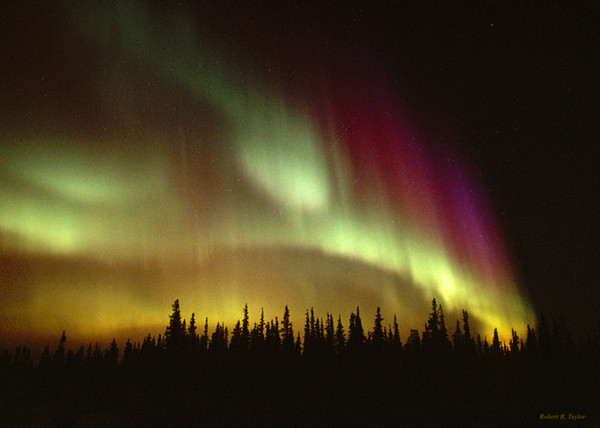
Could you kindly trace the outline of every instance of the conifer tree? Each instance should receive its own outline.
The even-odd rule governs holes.
[[[439,308],[439,346],[441,350],[448,350],[450,346],[447,329],[445,323],[445,317],[443,311],[442,305],[440,303]]]
[[[314,335],[318,344],[321,342],[324,336],[324,331],[323,326],[322,319],[316,318],[315,323],[315,328]]]
[[[31,358],[31,349],[30,349],[26,346],[21,346],[21,354],[19,358],[15,360],[15,365],[16,365],[22,368],[29,368],[33,366],[33,362]],[[76,361],[79,363],[82,361]],[[79,352],[77,354],[79,357]]]
[[[85,356],[85,361],[87,362],[91,361],[92,355],[92,346],[91,342],[90,342],[87,349]]]
[[[511,339],[509,343],[511,355],[515,355],[519,353],[519,338],[516,331],[513,329],[511,329]]]
[[[309,315],[309,311],[307,309],[305,318],[304,335],[304,339],[303,343],[304,347],[304,353],[310,352],[312,349],[312,332],[310,319]]]
[[[300,332],[298,331],[294,347],[296,355],[299,356],[301,355],[302,351],[302,345]]]
[[[254,350],[260,350],[266,342],[266,338],[271,334],[270,327],[268,321],[265,325],[264,317],[264,313],[261,313],[261,318],[259,323],[254,323],[254,326],[251,332],[250,341],[250,348]],[[265,336],[265,327],[267,327],[267,333]]]
[[[270,322],[266,323],[266,333],[265,342],[267,346],[268,351],[272,354],[276,353],[279,349],[280,345],[279,324],[277,317],[276,317],[275,321],[271,320]]]
[[[432,308],[427,322],[425,326],[425,336],[428,343],[433,342],[439,337],[439,311],[435,297],[432,300]]]
[[[66,336],[65,331],[63,330],[59,343],[54,355],[54,361],[59,364],[60,364],[64,363],[65,359],[65,344],[67,339]]]
[[[348,343],[347,345],[349,349],[358,349],[363,345],[365,341],[365,337],[360,316],[359,307],[357,307],[357,311],[356,315],[352,312],[350,318],[350,323],[348,335]]]
[[[166,329],[164,337],[166,349],[170,351],[177,350],[181,350],[183,347],[185,332],[181,316],[179,301],[177,298],[172,306],[173,313],[169,317],[169,324]]]
[[[49,367],[51,363],[50,350],[49,346],[46,346],[41,354],[39,366],[42,367]]]
[[[325,327],[325,338],[328,348],[332,349],[334,345],[335,328],[334,325],[333,316],[329,313],[327,313],[326,319],[327,319]]]
[[[462,342],[466,353],[472,357],[476,354],[475,342],[471,335],[469,320],[468,312],[466,310],[462,310],[463,322],[463,331]]]
[[[230,345],[230,349],[234,354],[238,354],[242,353],[244,348],[243,344],[242,335],[242,329],[240,320],[238,320],[235,325],[234,330],[233,328],[232,333]]]
[[[94,351],[92,357],[92,362],[95,366],[99,366],[101,364],[102,360],[102,352],[98,342],[96,342],[94,347]]]
[[[253,351],[257,351],[261,346],[262,345],[260,337],[259,328],[256,322],[254,325],[251,331],[250,332],[250,341],[249,348]]]
[[[529,324],[527,326],[527,334],[525,343],[527,352],[530,353],[534,353],[537,349],[537,340],[535,332],[535,330],[531,328]]]
[[[200,339],[200,351],[204,351],[208,350],[209,343],[208,330],[208,317],[205,318],[205,323],[203,333]]]
[[[314,313],[314,308],[310,307],[310,314],[307,309],[306,314],[304,332],[304,352],[307,356],[321,348],[321,337],[322,330],[320,321],[317,317],[316,319]]]
[[[472,339],[470,329],[468,313],[466,310],[462,310],[463,322],[463,342],[467,345],[469,345],[472,341]]]
[[[500,348],[500,344],[498,335],[497,328],[494,329],[492,344],[492,351],[494,355],[499,355],[501,351]]]
[[[123,365],[125,365],[130,364],[133,360],[133,346],[129,338],[128,337],[123,354]]]
[[[74,354],[72,350],[70,348],[67,352],[65,360],[66,365],[69,366],[70,370],[74,366],[75,360]],[[15,360],[15,364],[17,364],[21,357],[21,347],[17,347],[16,351]]]
[[[265,337],[265,331],[264,333],[265,328],[264,313],[264,308],[261,308],[261,314],[260,321],[258,325],[258,330],[257,328],[259,339],[260,341],[264,341]]]
[[[249,345],[250,336],[249,323],[249,315],[248,306],[246,302],[243,312],[242,328],[241,335],[241,345],[243,349],[248,349]]]
[[[455,331],[453,335],[453,339],[454,351],[456,352],[460,352],[462,351],[463,343],[463,334],[462,334],[459,321],[457,319],[456,323],[456,327]]]
[[[292,323],[290,320],[290,315],[289,310],[287,304],[284,310],[284,314],[281,326],[281,331],[282,349],[286,352],[290,353],[294,346],[294,336],[293,332]]]
[[[221,355],[227,348],[227,334],[226,329],[223,328],[220,323],[217,323],[215,330],[211,336],[211,340],[209,346],[210,351],[217,355]]]
[[[15,350],[15,354],[14,361],[11,363],[16,367],[23,367],[28,365],[28,360],[30,356],[30,352],[26,346],[17,346]],[[3,363],[6,365],[10,365],[10,361],[12,357],[10,357]]]
[[[435,297],[432,301],[432,308],[427,322],[425,325],[425,330],[423,334],[423,347],[435,352],[448,351],[451,347],[445,323],[445,317],[443,311],[442,305],[438,306]]]
[[[321,318],[319,323],[318,324],[318,333],[320,343],[325,341],[325,329],[323,319]]]
[[[33,362],[31,358],[31,349],[26,346],[22,346],[22,348],[21,357],[17,364],[23,368],[29,368],[33,367]],[[79,362],[77,363],[81,363],[82,359],[77,361]],[[79,357],[79,350],[77,354]],[[83,353],[80,354],[83,355]]]
[[[382,325],[383,317],[381,316],[380,307],[377,307],[372,338],[372,342],[373,348],[377,351],[383,351],[384,338],[383,329]]]
[[[108,364],[112,367],[116,367],[118,363],[119,355],[119,350],[115,338],[113,338],[110,347],[108,351]]]
[[[414,329],[411,329],[406,344],[406,349],[410,350],[415,351],[419,350],[421,347],[421,341],[418,330]]]
[[[395,314],[394,313],[393,333],[393,345],[399,349],[402,349],[402,343],[400,337],[398,324],[397,319]]]
[[[278,349],[280,345],[281,341],[279,330],[279,323],[277,315],[275,318],[275,321],[274,325],[272,320],[271,323],[271,328],[272,332],[271,337],[275,346],[276,349]]]
[[[188,334],[190,338],[192,343],[197,343],[198,341],[198,337],[196,333],[197,328],[196,323],[195,317],[195,313],[192,313],[192,314],[188,328]]]
[[[341,319],[341,314],[340,316],[339,314],[335,333],[334,346],[338,354],[342,353],[344,348],[345,348],[345,339],[344,330]]]
[[[155,351],[156,343],[156,339],[149,334],[144,338],[144,339],[141,346],[141,355],[146,359],[150,358],[154,353]]]

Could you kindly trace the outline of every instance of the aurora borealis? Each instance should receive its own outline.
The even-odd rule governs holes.
[[[465,308],[484,337],[497,327],[502,337],[536,322],[533,310],[520,289],[495,214],[475,167],[449,138],[440,139],[411,123],[411,111],[385,67],[360,46],[337,50],[336,43],[311,44],[316,34],[293,27],[279,38],[272,36],[281,26],[257,34],[242,26],[237,31],[190,6],[153,6],[145,2],[75,2],[68,7],[55,5],[43,13],[19,12],[29,22],[11,48],[19,52],[10,67],[3,103],[14,107],[3,112],[0,133],[0,248],[2,252],[1,325],[11,328],[5,339],[53,337],[64,329],[74,338],[109,337],[162,331],[171,302],[180,298],[185,316],[192,314],[232,326],[246,302],[255,318],[263,307],[267,316],[280,316],[287,303],[299,329],[305,308],[347,316],[358,304],[369,319],[378,305],[389,319],[395,313],[404,328],[420,328],[433,296],[442,304],[451,326],[460,310]]]

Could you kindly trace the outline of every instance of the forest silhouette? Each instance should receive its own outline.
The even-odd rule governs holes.
[[[396,317],[385,321],[378,307],[370,329],[365,331],[359,307],[350,316],[348,324],[328,313],[323,319],[316,316],[312,308],[306,311],[304,326],[294,328],[287,305],[281,319],[265,320],[264,313],[251,327],[247,304],[242,317],[231,330],[218,323],[210,333],[206,317],[200,326],[194,313],[188,321],[182,317],[178,299],[174,302],[164,334],[148,335],[140,341],[128,341],[120,348],[115,339],[106,350],[97,344],[70,350],[64,330],[55,348],[46,347],[36,364],[29,348],[23,346],[1,352],[0,424],[10,426],[343,426],[501,426],[511,422],[525,427],[547,419],[562,419],[580,423],[597,421],[600,372],[600,324],[594,333],[576,342],[562,319],[549,323],[542,317],[538,326],[528,328],[522,337],[514,330],[508,344],[500,340],[495,330],[491,342],[471,333],[467,311],[449,331],[442,307],[434,298],[422,331],[413,328],[404,342],[401,338]]]

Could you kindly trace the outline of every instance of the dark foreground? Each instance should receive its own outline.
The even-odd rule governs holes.
[[[115,340],[106,351],[91,345],[76,352],[67,349],[64,332],[54,353],[47,348],[35,365],[27,348],[19,346],[14,353],[5,350],[0,361],[0,425],[5,426],[216,426],[419,427],[547,426],[554,423],[600,427],[600,330],[576,345],[563,322],[554,322],[551,330],[543,319],[538,329],[529,328],[524,341],[513,331],[508,345],[500,342],[496,331],[491,343],[471,336],[467,311],[449,340],[442,309],[434,301],[422,335],[414,329],[402,345],[396,320],[385,328],[378,308],[372,331],[364,332],[359,310],[351,314],[347,335],[339,317],[337,326],[329,313],[325,322],[307,311],[303,337],[293,330],[287,306],[281,323],[262,319],[250,329],[247,307],[231,334],[219,323],[209,338],[207,320],[202,334],[197,333],[194,314],[186,326],[175,301],[164,336],[144,338],[143,342],[127,342],[121,354]]]
[[[581,357],[547,363],[522,358],[517,361],[502,359],[495,361],[477,359],[467,363],[449,358],[442,360],[407,354],[393,360],[372,354],[369,358],[351,357],[313,360],[291,358],[215,361],[170,361],[139,363],[129,366],[34,367],[3,373],[1,400],[2,423],[7,426],[346,426],[504,426],[510,423],[519,426],[530,426],[556,416],[578,423],[598,423],[598,363]]]

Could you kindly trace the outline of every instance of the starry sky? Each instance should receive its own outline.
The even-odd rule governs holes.
[[[346,6],[238,5],[201,6],[198,2],[82,2],[3,5],[0,152],[1,339],[4,343],[47,341],[65,329],[74,340],[138,337],[163,330],[172,301],[179,297],[184,314],[233,325],[246,302],[255,319],[263,306],[267,318],[280,316],[287,303],[299,329],[305,308],[347,316],[359,304],[366,321],[379,305],[390,320],[394,312],[405,329],[422,327],[433,296],[442,304],[451,327],[462,308],[468,310],[477,330],[488,337],[495,326],[504,337],[514,328],[521,332],[542,313],[551,318],[562,314],[578,329],[597,321],[598,294],[592,274],[597,213],[591,206],[598,189],[595,171],[598,108],[594,18],[599,11],[583,4],[574,9],[558,3],[539,10],[447,7],[414,3],[373,5],[353,3]]]

